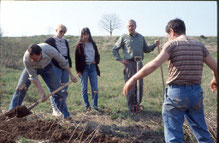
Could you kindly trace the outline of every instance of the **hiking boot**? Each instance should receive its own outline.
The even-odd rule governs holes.
[[[59,117],[63,115],[62,114],[57,107],[52,107],[53,112],[52,115],[53,116]]]

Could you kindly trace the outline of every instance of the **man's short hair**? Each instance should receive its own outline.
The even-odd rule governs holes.
[[[166,28],[166,32],[169,33],[170,32],[170,28],[171,30],[172,28],[175,33],[180,35],[181,34],[186,34],[186,28],[183,20],[176,18],[177,19],[170,20],[167,25]]]
[[[36,44],[32,44],[28,47],[28,51],[30,55],[31,56],[35,54],[36,55],[40,55],[42,50],[41,47]]]
[[[127,26],[128,24],[128,23],[133,22],[135,26],[136,27],[137,27],[136,22],[135,20],[131,19],[129,21],[128,19]]]

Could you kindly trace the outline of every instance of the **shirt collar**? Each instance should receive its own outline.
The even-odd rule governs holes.
[[[129,36],[136,37],[139,35],[136,31],[136,34],[134,35],[129,34]]]
[[[187,39],[187,37],[184,33],[182,36],[181,34],[178,38],[177,36],[177,39]]]

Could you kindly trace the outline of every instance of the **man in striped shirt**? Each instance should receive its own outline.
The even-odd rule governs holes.
[[[185,25],[183,21],[179,19],[176,19],[169,21],[166,27],[166,31],[169,39],[169,41],[165,43],[160,54],[154,59],[148,63],[125,84],[123,91],[125,96],[137,80],[142,78],[150,74],[166,61],[168,60],[168,77],[167,81],[168,87],[166,90],[164,104],[163,102],[162,116],[164,124],[165,141],[169,143],[172,142],[183,142],[183,131],[182,127],[184,122],[184,116],[192,129],[195,136],[198,142],[214,143],[210,137],[205,120],[203,108],[203,92],[201,86],[202,75],[203,67],[203,63],[207,64],[208,67],[212,70],[214,74],[213,78],[211,82],[211,87],[212,91],[217,90],[217,64],[211,56],[205,46],[199,42],[191,39],[186,36],[186,30]]]

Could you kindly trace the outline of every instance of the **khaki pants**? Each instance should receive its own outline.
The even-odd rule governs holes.
[[[129,110],[130,111],[134,110],[133,109],[133,106],[136,105],[137,105],[137,81],[134,86],[132,88],[128,93],[126,96],[127,98],[127,102]],[[137,63],[134,61],[129,61],[129,63],[124,66],[123,75],[124,73],[124,79],[126,83],[127,81],[127,80],[131,78],[137,71]],[[140,79],[140,104],[142,100],[143,90],[143,79]],[[140,68],[139,68],[140,70],[143,66],[142,62],[139,63]]]

